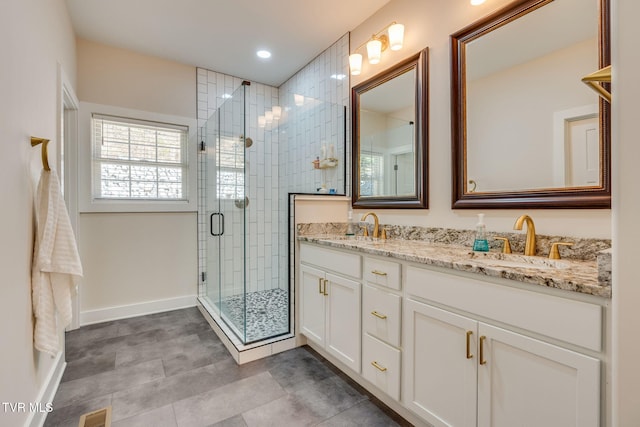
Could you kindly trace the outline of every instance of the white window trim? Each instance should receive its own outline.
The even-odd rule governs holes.
[[[193,118],[169,115],[92,103],[81,102],[79,118],[79,163],[78,167],[79,189],[79,210],[83,213],[116,212],[197,212],[197,121]],[[181,201],[135,200],[101,199],[92,199],[92,114],[99,114],[123,117],[140,120],[175,124],[188,127],[187,160],[187,189],[186,200]]]

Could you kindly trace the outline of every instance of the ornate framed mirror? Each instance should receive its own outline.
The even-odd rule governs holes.
[[[352,205],[356,208],[428,208],[427,165],[428,134],[427,129],[427,66],[428,48],[387,70],[352,88]]]
[[[518,0],[451,35],[452,75],[452,208],[609,208],[611,204],[610,159],[610,105],[580,81],[583,77],[610,64],[609,25],[609,0]]]

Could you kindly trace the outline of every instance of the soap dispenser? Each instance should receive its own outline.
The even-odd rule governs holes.
[[[478,222],[476,225],[475,238],[473,246],[473,251],[485,252],[489,252],[489,246],[488,241],[486,235],[486,227],[484,223],[484,214],[478,214]]]
[[[356,229],[357,229],[356,225],[353,220],[353,213],[351,209],[349,209],[348,213],[347,224],[346,233],[344,233],[348,236],[354,236],[356,233]]]

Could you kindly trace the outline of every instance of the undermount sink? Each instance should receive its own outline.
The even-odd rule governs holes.
[[[471,258],[473,262],[493,267],[514,268],[556,269],[565,269],[569,267],[569,264],[565,262],[539,257],[532,257],[513,255],[507,259],[507,255],[500,254],[496,257],[494,257],[489,254],[483,254],[483,256],[473,252]]]

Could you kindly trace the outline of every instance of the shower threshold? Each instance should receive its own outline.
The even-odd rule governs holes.
[[[212,305],[204,298],[198,298],[198,308],[227,349],[238,364],[242,364],[259,359],[291,349],[302,345],[293,333],[289,332],[260,341],[244,344],[226,322],[221,319]]]

